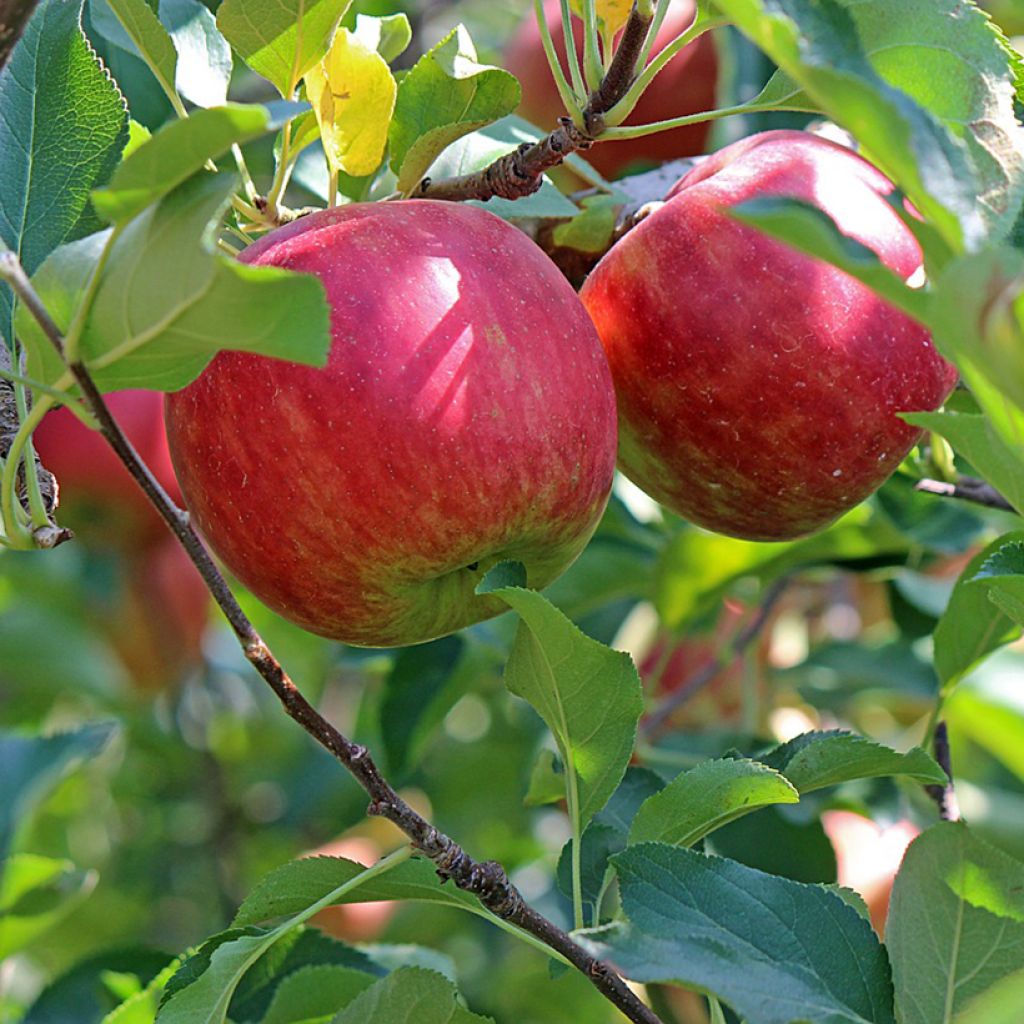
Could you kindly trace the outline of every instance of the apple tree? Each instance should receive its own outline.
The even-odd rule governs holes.
[[[0,1023],[261,1024],[620,1021],[642,1024],[966,1024],[1020,1021],[1024,997],[1024,135],[1019,4],[960,0],[462,0],[0,0]]]

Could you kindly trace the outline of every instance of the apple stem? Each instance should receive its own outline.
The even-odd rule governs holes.
[[[955,483],[925,478],[918,481],[915,485],[915,490],[940,497],[947,497],[965,501],[989,508],[1012,512],[1017,509],[998,491],[984,480],[968,476],[959,476]]]
[[[437,180],[425,178],[411,191],[410,198],[427,198],[453,201],[486,200],[495,196],[510,200],[522,198],[539,190],[545,172],[559,165],[572,153],[588,149],[605,131],[604,115],[623,98],[636,78],[637,67],[653,18],[649,3],[641,10],[635,0],[608,69],[595,90],[591,93],[580,117],[562,116],[556,129],[535,143],[525,143],[514,151],[499,158],[481,171]],[[580,71],[575,67],[574,84],[578,91],[582,85],[575,80]],[[575,64],[570,50],[570,69]]]
[[[453,840],[430,823],[404,801],[382,775],[367,748],[348,739],[306,700],[242,609],[193,526],[186,511],[177,507],[121,430],[83,362],[68,362],[68,369],[105,439],[182,545],[233,630],[247,660],[275,693],[286,713],[350,772],[371,798],[367,813],[388,819],[405,833],[416,852],[432,860],[441,878],[476,896],[487,910],[539,939],[583,973],[597,989],[634,1024],[662,1024],[659,1017],[632,992],[620,976],[607,964],[590,955],[564,931],[527,904],[499,862],[476,862]],[[5,252],[0,268],[61,358],[65,359],[65,340],[12,252]]]

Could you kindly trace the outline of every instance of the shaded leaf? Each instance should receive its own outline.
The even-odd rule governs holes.
[[[104,182],[116,165],[127,138],[127,114],[123,98],[89,46],[80,28],[81,3],[73,0],[41,0],[6,65],[0,73],[0,241],[16,254],[30,276],[61,243],[96,229],[88,204],[90,189]],[[0,282],[0,338],[12,344],[12,295],[6,283]]]
[[[902,1024],[950,1024],[956,1014],[996,982],[1019,969],[1024,959],[1024,865],[975,837],[963,823],[946,822],[927,830],[909,846],[894,885],[886,930],[896,989],[897,1010]]]
[[[831,891],[761,873],[739,864],[676,847],[650,843],[634,846],[613,858],[626,920],[579,935],[591,952],[616,964],[633,980],[673,982],[712,992],[749,1024],[791,1024],[796,1021],[813,1021],[817,1024],[893,1024],[891,976],[885,952],[867,921]]]
[[[949,603],[935,631],[935,666],[944,689],[948,691],[975,665],[998,648],[1020,636],[1021,631],[1012,618],[990,600],[988,589],[973,582],[983,565],[1004,546],[1024,542],[1024,531],[1014,531],[993,542],[971,560],[954,587]]]
[[[933,758],[918,746],[903,754],[852,733],[835,730],[828,732],[807,732],[760,756],[760,760],[783,774],[801,794],[856,779],[892,776],[906,776],[920,782],[944,785],[947,780],[945,773]]]
[[[327,1018],[351,1002],[376,980],[371,974],[336,965],[313,965],[295,971],[282,980],[260,1024],[297,1024],[314,1019]]]
[[[116,723],[106,722],[85,725],[73,730],[48,736],[33,736],[0,732],[0,867],[7,855],[15,829],[22,818],[28,815],[56,784],[84,761],[101,753],[117,732]]]
[[[454,987],[443,975],[417,968],[403,968],[393,972],[364,992],[333,1018],[332,1024],[430,1024],[483,1024],[491,1019],[478,1016],[463,1008],[458,1001],[458,995]]]
[[[91,893],[98,877],[95,872],[78,869],[69,861],[52,859],[29,854],[16,854],[7,861],[0,876],[0,960],[23,948],[68,914]]]

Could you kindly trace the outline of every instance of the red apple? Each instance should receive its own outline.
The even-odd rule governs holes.
[[[898,412],[936,409],[954,387],[956,371],[938,355],[926,331],[845,273],[800,253],[729,217],[724,208],[761,196],[793,196],[827,211],[843,232],[872,249],[885,264],[906,280],[918,270],[922,258],[915,238],[886,201],[894,186],[852,151],[803,132],[774,131],[747,138],[715,154],[677,183],[667,202],[609,250],[585,283],[580,295],[596,325],[613,370],[620,418],[620,467],[637,484],[670,509],[711,530],[754,540],[784,540],[820,530],[873,492],[889,477],[922,433],[899,418]]]
[[[45,467],[56,475],[60,488],[60,522],[74,529],[86,541],[117,546],[123,550],[137,550],[162,541],[168,535],[166,526],[100,433],[85,426],[75,415],[63,407],[47,414],[32,437]],[[106,395],[107,404],[134,447],[175,501],[182,500],[170,461],[162,413],[164,399],[158,392],[127,390]]]
[[[883,934],[893,883],[907,848],[921,831],[906,818],[884,827],[851,811],[833,810],[822,814],[822,824],[835,850],[838,870],[838,884],[856,891],[863,897],[868,907],[872,924],[879,935]]]
[[[706,33],[674,56],[643,96],[625,124],[645,124],[714,109],[717,78],[717,55],[713,39]],[[544,129],[553,128],[565,111],[546,60],[536,19],[531,11],[515,34],[505,55],[505,67],[517,76],[524,92],[519,112],[526,119]],[[632,140],[598,142],[584,157],[605,176],[615,176],[632,165],[652,164],[702,153],[711,123],[703,122]],[[694,22],[695,0],[674,0],[659,32],[651,55],[656,54]],[[545,0],[545,14],[562,68],[569,74],[559,0]],[[580,19],[573,17],[573,28],[578,52],[582,53],[583,28]]]
[[[427,200],[353,205],[312,214],[272,233],[244,252],[246,262],[314,273],[323,281],[331,310],[333,345],[326,368],[318,369],[246,354],[222,352],[194,384],[167,399],[167,420],[173,462],[194,519],[231,571],[271,608],[313,632],[362,646],[392,646],[426,641],[503,611],[503,602],[473,593],[484,573],[503,559],[522,561],[532,587],[547,585],[574,560],[595,528],[609,495],[615,456],[615,396],[598,338],[577,296],[541,250],[513,227],[481,209]]]
[[[140,691],[154,692],[176,685],[203,663],[202,643],[211,607],[210,594],[202,578],[177,540],[168,534],[161,542],[128,557],[124,563],[118,592],[111,607],[103,610],[101,624],[128,670],[134,686]]]

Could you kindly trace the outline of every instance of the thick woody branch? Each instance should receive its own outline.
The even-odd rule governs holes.
[[[967,476],[960,476],[956,483],[927,479],[918,480],[914,488],[924,493],[966,501],[986,507],[1006,511],[1015,511],[1014,506],[1000,493],[984,480]]]
[[[33,12],[36,6],[37,0],[0,0],[0,71],[4,67]]]
[[[637,65],[652,18],[640,14],[634,0],[630,15],[624,27],[610,66],[598,88],[590,97],[582,113],[582,126],[567,117],[561,118],[556,129],[536,143],[523,145],[480,171],[436,181],[426,178],[413,191],[411,198],[426,198],[456,201],[481,200],[497,197],[513,200],[531,195],[541,187],[544,173],[560,164],[572,153],[588,149],[604,130],[603,116],[625,95],[636,76]]]
[[[235,633],[247,660],[274,692],[287,714],[349,771],[370,797],[369,813],[391,820],[409,839],[416,850],[433,862],[441,878],[476,896],[488,910],[538,938],[580,970],[634,1024],[661,1024],[659,1018],[632,992],[614,969],[590,955],[560,928],[528,906],[499,863],[474,861],[460,846],[410,807],[384,778],[366,747],[352,742],[320,714],[299,691],[240,606],[190,522],[188,513],[176,506],[125,437],[83,364],[70,362],[69,367],[85,403],[97,422],[102,434],[185,549]],[[64,357],[64,339],[23,275],[15,285],[21,298],[25,298],[50,342]]]

